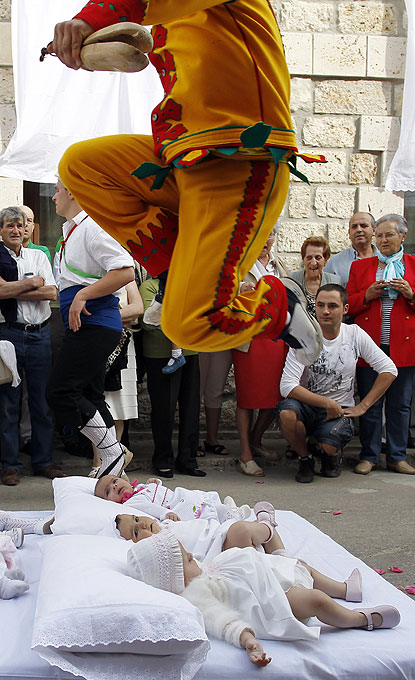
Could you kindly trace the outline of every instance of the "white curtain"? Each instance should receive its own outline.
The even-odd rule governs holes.
[[[414,0],[405,0],[408,17],[408,34],[406,64],[401,129],[399,145],[390,167],[387,178],[385,189],[392,191],[415,191],[415,5]]]
[[[151,109],[163,98],[162,88],[155,70],[151,65],[138,74],[96,73],[69,70],[55,57],[48,56],[42,64],[39,60],[40,51],[53,37],[53,30],[56,23],[74,16],[86,3],[82,0],[12,0],[12,38],[17,127],[13,137],[5,152],[0,158],[0,176],[37,182],[54,183],[59,160],[66,148],[73,142],[103,135],[123,133],[150,133]]]

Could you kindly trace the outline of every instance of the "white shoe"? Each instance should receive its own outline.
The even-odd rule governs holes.
[[[154,298],[150,305],[144,313],[143,318],[143,322],[145,325],[159,327],[161,323],[161,318],[162,304]]]
[[[251,514],[251,509],[249,505],[245,504],[239,507],[237,506],[235,500],[230,496],[226,496],[223,501],[225,505],[229,506],[236,515],[242,520],[249,518]]]
[[[307,301],[302,288],[296,281],[287,277],[282,277],[281,282],[285,285],[288,301],[288,311],[291,317],[283,332],[279,337],[285,341],[289,346],[295,350],[296,358],[305,365],[311,365],[319,356],[323,346],[322,333],[320,326],[315,318],[310,315],[307,310]]]
[[[14,528],[5,531],[1,531],[0,534],[2,535],[9,536],[11,539],[16,548],[20,548],[22,546],[24,539],[24,534],[23,529],[19,528]]]

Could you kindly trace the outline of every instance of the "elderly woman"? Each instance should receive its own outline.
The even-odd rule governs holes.
[[[234,367],[237,402],[236,419],[240,441],[240,459],[237,467],[243,474],[259,477],[264,475],[263,469],[252,459],[254,455],[276,459],[276,454],[266,450],[261,441],[265,431],[274,420],[276,403],[281,400],[279,385],[287,351],[287,347],[282,340],[275,341],[258,336],[252,341],[232,350]],[[245,277],[240,289],[241,293],[253,290],[257,282],[265,275],[286,276],[284,265],[279,258],[274,258],[272,251],[276,236],[277,224],[267,240],[258,258]],[[259,411],[254,425],[253,421],[253,412],[256,408]]]
[[[311,236],[306,238],[301,247],[301,255],[303,268],[290,273],[289,276],[302,286],[307,299],[307,311],[315,317],[315,300],[318,289],[323,285],[330,283],[341,283],[339,275],[324,272],[323,269],[332,254],[327,240],[321,236]]]
[[[382,428],[382,405],[385,400],[387,461],[388,469],[405,474],[415,474],[415,469],[406,462],[406,449],[414,373],[415,345],[415,257],[404,254],[403,245],[408,229],[406,219],[399,215],[391,214],[382,217],[377,221],[375,234],[377,248],[375,257],[352,263],[347,289],[349,293],[349,313],[355,317],[355,323],[362,327],[394,362],[398,368],[398,376],[385,395],[360,417],[360,439],[362,447],[359,462],[355,469],[357,474],[369,474],[380,460]],[[377,374],[360,361],[357,370],[357,382],[359,394],[368,394]]]

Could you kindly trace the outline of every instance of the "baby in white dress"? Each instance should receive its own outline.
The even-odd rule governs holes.
[[[399,624],[400,614],[394,607],[383,605],[370,608],[347,609],[331,598],[337,598],[355,602],[361,602],[361,574],[356,568],[345,582],[336,581],[320,573],[300,560],[288,557],[276,532],[264,545],[265,553],[258,552],[251,547],[239,548],[235,547],[219,554],[209,563],[198,563],[168,528],[134,544],[128,553],[128,569],[130,576],[155,587],[182,595],[200,609],[203,616],[207,633],[240,647],[245,648],[251,661],[258,666],[265,666],[271,661],[256,638],[280,640],[316,640],[319,636],[320,627],[307,625],[308,619],[315,616],[324,623],[341,628],[390,628]]]

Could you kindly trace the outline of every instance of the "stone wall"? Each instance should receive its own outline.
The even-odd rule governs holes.
[[[326,235],[334,252],[348,246],[347,221],[355,210],[371,211],[377,217],[386,212],[403,213],[403,195],[383,191],[388,168],[399,140],[400,119],[405,63],[407,27],[404,0],[381,1],[371,0],[342,2],[338,0],[324,2],[309,0],[272,1],[280,27],[292,80],[291,107],[300,150],[325,154],[327,161],[325,165],[308,165],[299,159],[298,168],[308,176],[312,186],[293,180],[280,222],[277,245],[289,268],[296,268],[299,263],[298,251],[305,237],[312,233]]]

